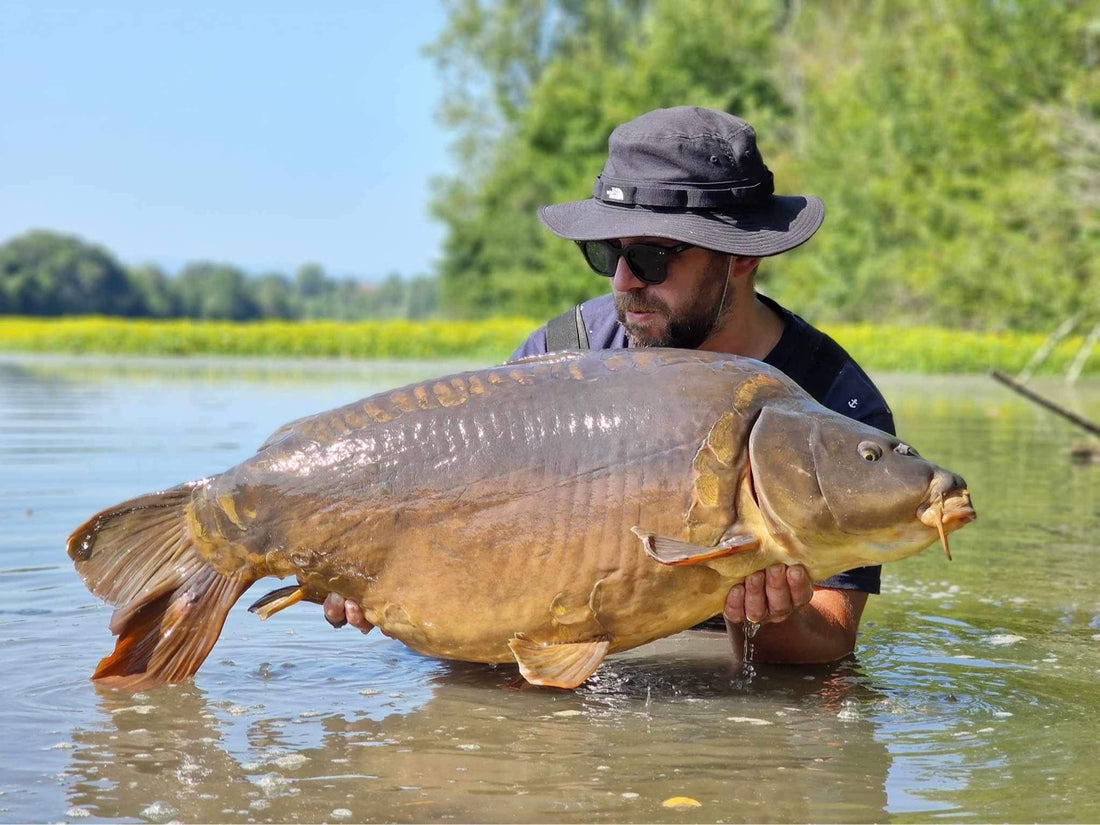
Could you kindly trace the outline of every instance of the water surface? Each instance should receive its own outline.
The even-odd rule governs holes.
[[[825,668],[733,667],[722,634],[685,633],[610,659],[585,686],[571,692],[517,686],[514,669],[445,663],[419,656],[381,635],[329,629],[315,606],[301,606],[262,624],[243,607],[272,584],[263,581],[233,609],[216,649],[192,682],[133,696],[95,688],[87,677],[111,645],[108,609],[83,589],[63,549],[66,535],[96,510],[137,494],[217,472],[245,458],[285,421],[461,365],[218,361],[130,361],[0,357],[0,633],[4,739],[0,746],[0,822],[238,822],[467,822],[1098,821],[1100,813],[1091,749],[1098,738],[1100,697],[1100,467],[1072,462],[1068,448],[1083,439],[1073,427],[987,379],[878,376],[904,435],[925,455],[965,475],[974,494],[980,520],[952,537],[953,563],[934,550],[884,569],[884,594],[870,599],[856,656]],[[1069,388],[1050,379],[1033,385],[1089,418],[1100,420],[1100,383]],[[698,807],[663,808],[671,797],[690,797]]]

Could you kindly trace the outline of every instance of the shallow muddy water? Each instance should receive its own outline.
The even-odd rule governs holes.
[[[947,378],[879,376],[903,435],[924,454],[967,477],[980,519],[952,537],[953,563],[935,549],[884,568],[884,594],[870,599],[856,655],[831,667],[739,669],[730,664],[725,636],[691,631],[612,658],[583,687],[571,692],[517,686],[514,669],[446,663],[419,656],[383,636],[328,628],[315,605],[299,606],[261,624],[244,607],[273,584],[263,581],[234,608],[213,653],[192,682],[133,696],[95,688],[87,677],[112,645],[108,608],[85,591],[63,549],[67,534],[96,510],[131,496],[220,471],[248,456],[279,424],[389,387],[454,370],[457,364],[354,364],[221,361],[123,361],[0,356],[0,633],[3,739],[0,743],[0,822],[147,822],[633,822],[1098,821],[1100,813],[1092,749],[1100,737],[1100,466],[1073,463],[1068,448],[1084,439],[1077,429],[982,376]],[[1093,421],[1100,419],[1100,383],[1075,388],[1048,379],[1032,384]],[[697,806],[664,807],[674,797],[691,798]]]

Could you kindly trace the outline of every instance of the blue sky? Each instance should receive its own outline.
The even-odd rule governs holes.
[[[439,254],[444,229],[428,215],[431,177],[453,173],[450,139],[435,120],[441,93],[438,71],[421,50],[441,30],[445,19],[439,0],[302,0],[193,0],[165,3],[154,0],[0,0],[0,243],[31,228],[54,229],[106,247],[127,265],[156,262],[174,273],[187,261],[210,260],[236,264],[252,274],[273,270],[291,274],[305,261],[319,262],[331,276],[376,279],[395,271],[408,277],[430,271]]]

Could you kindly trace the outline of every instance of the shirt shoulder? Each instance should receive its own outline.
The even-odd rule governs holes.
[[[597,350],[623,348],[627,346],[624,329],[619,323],[612,296],[608,294],[590,300],[581,304],[581,315],[589,340],[589,349]],[[546,326],[543,325],[531,333],[519,348],[514,352],[509,360],[547,353],[546,334]]]
[[[893,434],[895,430],[892,413],[883,395],[859,364],[835,340],[766,296],[758,295],[760,299],[784,320],[784,329],[780,340],[764,361],[785,373],[824,406],[836,412]]]
[[[852,360],[843,366],[828,392],[823,405],[830,409],[884,431],[892,435],[896,434],[892,412],[882,394],[862,369]]]

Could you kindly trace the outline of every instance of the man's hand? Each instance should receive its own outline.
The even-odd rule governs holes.
[[[750,642],[751,660],[758,662],[791,663],[823,663],[841,658],[854,650],[856,635],[867,597],[866,593],[851,590],[815,589],[805,568],[801,565],[789,566],[777,564],[752,574],[742,583],[730,589],[723,612],[736,659],[744,662],[746,651],[745,623],[749,622],[761,626]]]
[[[348,624],[367,634],[374,626],[365,619],[361,607],[358,602],[344,597],[336,593],[330,593],[326,598],[323,604],[323,611],[325,619],[336,629]]]
[[[746,578],[744,582],[731,588],[726,600],[723,614],[727,621],[734,624],[741,624],[747,621],[758,625],[785,621],[797,610],[809,604],[814,594],[813,585],[805,568],[800,565],[788,567],[781,564],[774,564],[765,570],[757,571]]]

